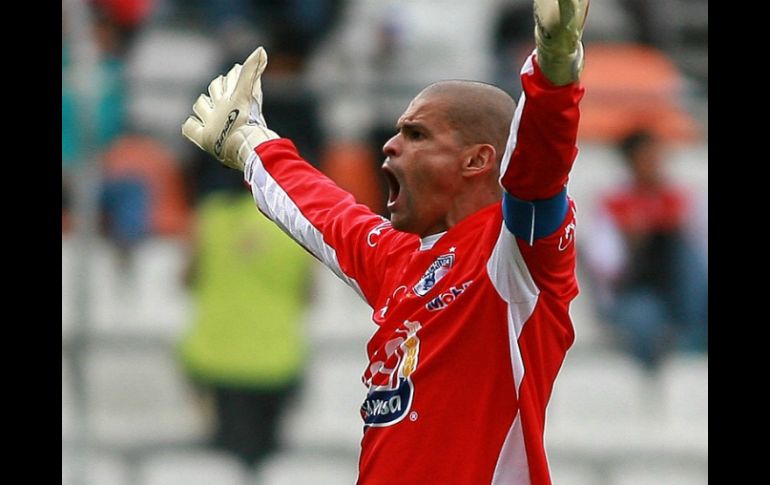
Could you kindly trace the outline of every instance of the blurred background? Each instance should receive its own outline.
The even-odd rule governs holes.
[[[271,129],[295,141],[306,158],[375,211],[384,214],[386,192],[378,171],[382,146],[409,100],[428,83],[450,77],[492,82],[519,98],[519,66],[533,47],[531,0],[62,0],[62,485],[332,485],[354,483],[362,428],[358,409],[366,391],[359,379],[366,365],[365,344],[374,328],[368,307],[330,273],[263,222],[237,176],[182,138],[179,128],[208,82],[263,44],[271,58],[263,82],[265,116]],[[555,485],[698,485],[707,483],[708,445],[707,261],[708,251],[708,8],[706,0],[592,0],[585,34],[586,60],[578,158],[569,185],[577,204],[580,294],[571,307],[577,337],[557,380],[548,413],[546,439]]]

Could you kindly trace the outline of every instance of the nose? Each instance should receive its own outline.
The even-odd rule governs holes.
[[[388,157],[398,156],[400,152],[400,135],[401,134],[397,133],[386,142],[383,146],[382,150],[384,154]]]

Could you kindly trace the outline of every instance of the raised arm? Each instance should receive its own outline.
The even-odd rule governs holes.
[[[193,107],[194,114],[187,119],[182,127],[183,135],[227,166],[243,172],[258,208],[262,212],[354,289],[368,302],[373,301],[379,288],[379,275],[374,272],[385,265],[370,263],[382,257],[381,249],[389,237],[397,237],[388,222],[365,207],[355,202],[354,198],[302,159],[293,143],[268,128],[262,113],[262,94],[260,77],[267,64],[267,54],[260,46],[246,60],[243,65],[237,64],[224,76],[219,76],[210,83],[207,94],[201,94]]]
[[[581,38],[588,7],[589,0],[534,0],[535,30],[536,49],[525,62],[521,73],[523,92],[516,109],[502,163],[500,182],[505,190],[504,203],[507,227],[515,234],[532,244],[535,240],[547,236],[560,227],[568,211],[566,183],[577,153],[576,141],[579,117],[578,104],[584,92],[578,81],[583,65],[583,50]]]

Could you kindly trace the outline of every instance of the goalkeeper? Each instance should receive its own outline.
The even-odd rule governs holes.
[[[303,160],[291,141],[270,130],[262,114],[261,74],[267,65],[267,53],[259,47],[247,60],[211,82],[207,94],[200,95],[182,129],[185,136],[229,167],[242,171],[259,210],[340,277],[372,307],[376,329],[367,346],[369,364],[362,374],[367,392],[360,410],[364,426],[359,463],[358,484],[551,484],[543,438],[546,407],[560,366],[575,337],[568,307],[579,291],[575,275],[575,208],[565,186],[577,153],[578,105],[584,91],[578,82],[583,64],[582,32],[589,0],[534,0],[536,47],[521,70],[523,93],[518,104],[499,88],[473,81],[438,81],[419,92],[395,124],[395,134],[383,147],[385,158],[382,169],[389,186],[389,220],[376,215]]]

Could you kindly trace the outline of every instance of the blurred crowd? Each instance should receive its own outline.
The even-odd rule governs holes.
[[[264,112],[269,128],[294,141],[306,158],[375,211],[385,215],[385,186],[379,175],[382,143],[390,137],[397,117],[417,90],[440,78],[472,78],[494,83],[519,97],[518,70],[532,47],[531,1],[487,1],[482,2],[298,0],[90,0],[91,37],[98,51],[96,104],[91,132],[83,130],[82,101],[72,80],[78,68],[64,6],[62,41],[62,233],[65,238],[79,229],[74,187],[84,163],[93,158],[99,164],[98,235],[114,244],[129,267],[134,247],[153,237],[183,240],[189,252],[188,272],[181,276],[203,310],[181,343],[180,358],[202,391],[216,394],[221,425],[213,442],[251,463],[274,446],[273,430],[256,439],[231,422],[272,423],[301,379],[305,347],[296,326],[305,297],[308,262],[280,232],[264,226],[238,176],[201,151],[182,143],[179,129],[188,112],[171,112],[177,124],[160,131],[144,121],[136,81],[146,33],[164,30],[194,32],[211,45],[216,71],[223,73],[259,45],[266,46],[270,62],[263,78]],[[681,106],[699,80],[684,75],[672,59],[671,49],[680,34],[671,16],[660,15],[664,1],[617,1],[592,4],[597,23],[587,30],[585,125],[581,127],[581,140],[611,146],[628,177],[607,193],[597,194],[596,212],[582,234],[586,284],[592,287],[598,315],[613,343],[653,371],[669,352],[707,352],[707,255],[700,242],[706,237],[704,193],[690,193],[666,177],[666,145],[702,143],[708,132]],[[277,301],[272,314],[249,319],[248,301],[256,295],[258,301]],[[190,107],[215,71],[193,80],[181,103]],[[608,5],[634,27],[614,46],[618,22],[601,8]],[[297,270],[277,281],[271,263]],[[248,288],[238,296],[223,286],[236,281]],[[176,61],[194,63],[195,59],[163,59],[172,72]],[[269,351],[237,344],[260,340]],[[270,274],[270,285],[248,275]],[[624,91],[623,74],[634,78]],[[172,88],[160,97],[178,95]],[[640,55],[651,61],[638,66]],[[257,351],[261,359],[245,358]]]

